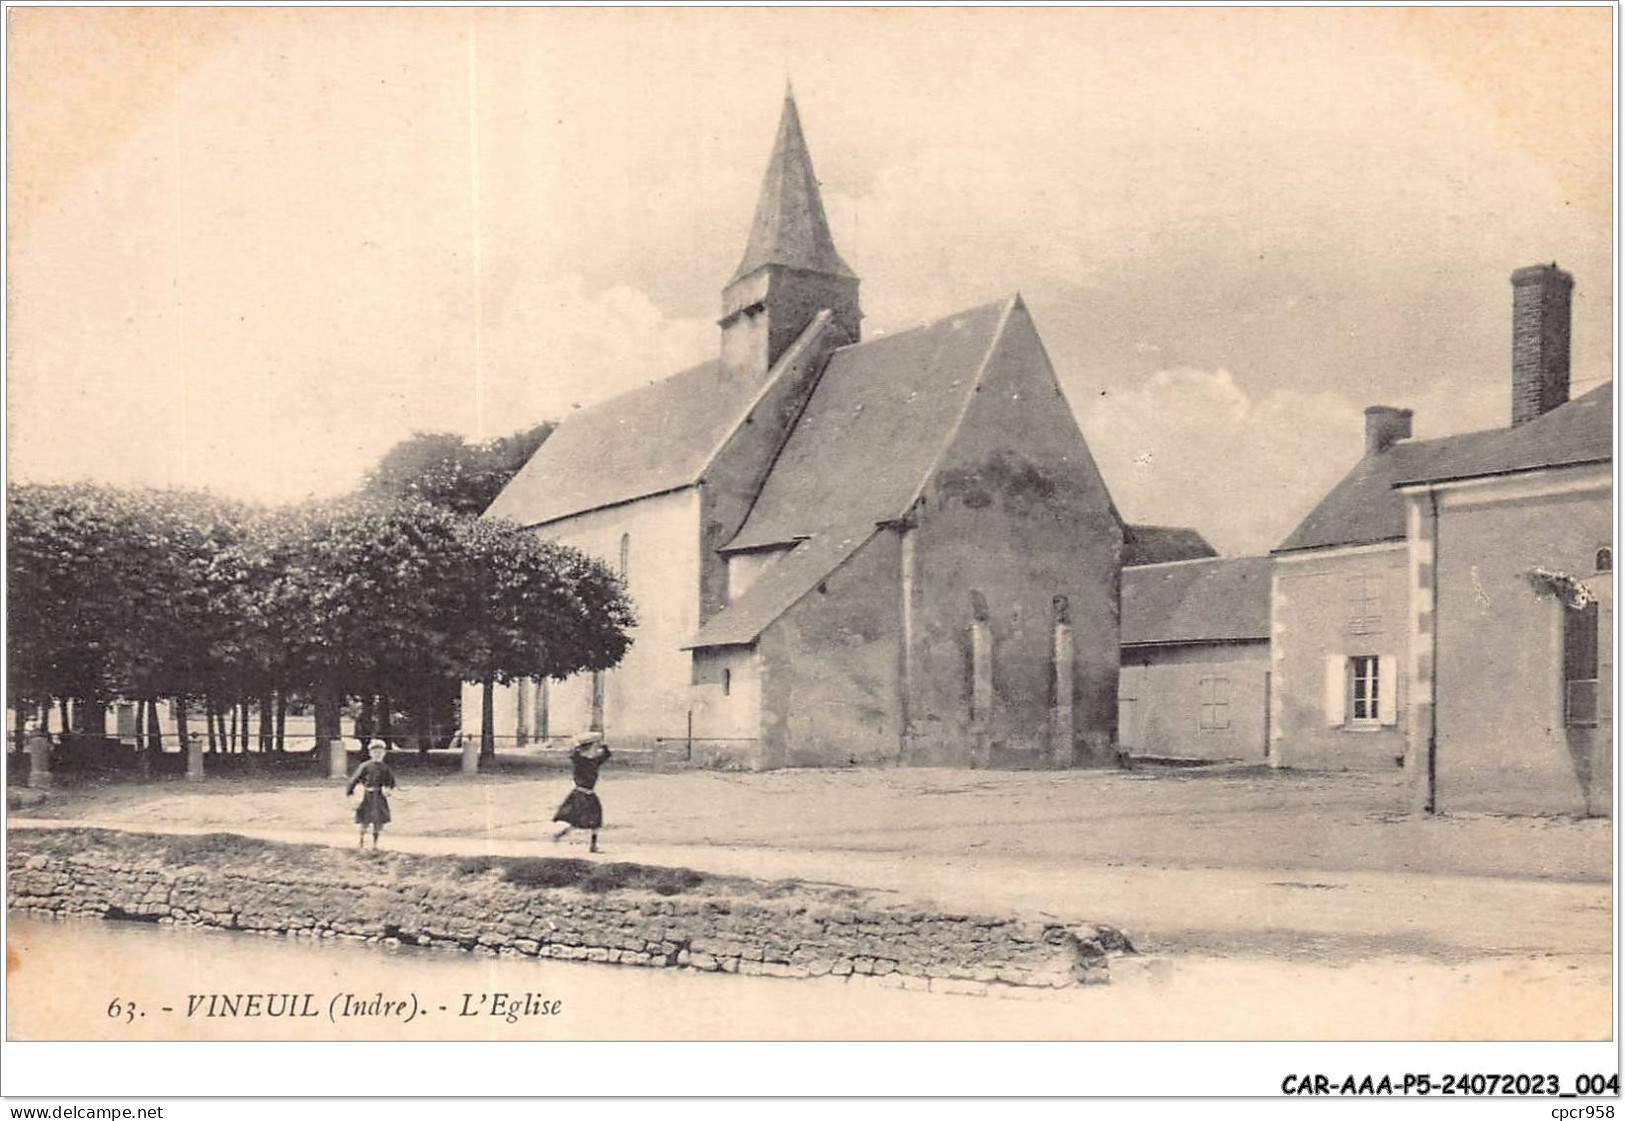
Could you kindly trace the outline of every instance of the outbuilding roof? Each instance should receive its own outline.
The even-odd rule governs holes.
[[[1125,539],[1122,566],[1127,567],[1217,556],[1217,550],[1195,529],[1184,527],[1136,524],[1125,527]]]
[[[1188,644],[1267,640],[1270,633],[1271,557],[1261,556],[1240,558],[1212,558],[1148,565],[1122,571],[1120,639],[1123,646]]]

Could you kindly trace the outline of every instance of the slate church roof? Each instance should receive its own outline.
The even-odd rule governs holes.
[[[530,527],[575,514],[696,484],[722,442],[763,387],[758,381],[726,372],[719,361],[710,361],[582,410],[567,418],[509,483],[486,511],[486,517],[509,519]]]
[[[913,503],[956,428],[1007,318],[1021,306],[1019,296],[965,311],[915,329],[836,350],[756,500],[746,523],[726,548],[735,551],[788,543],[834,525],[865,521],[872,525],[901,518]]]
[[[875,535],[877,528],[872,522],[865,521],[826,529],[801,542],[761,573],[745,592],[705,623],[684,649],[690,649],[755,643],[761,632],[812,591]]]

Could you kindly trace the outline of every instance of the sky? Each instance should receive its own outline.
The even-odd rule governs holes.
[[[1574,393],[1612,376],[1611,9],[21,9],[9,12],[7,469],[13,482],[92,478],[120,484],[187,485],[273,502],[348,490],[390,445],[417,430],[488,438],[553,419],[714,355],[721,288],[741,256],[787,79],[792,81],[838,249],[861,278],[866,335],[890,333],[1019,291],[1026,298],[1080,427],[1128,520],[1195,526],[1227,555],[1271,549],[1360,455],[1365,405],[1414,407],[1418,437],[1507,424],[1512,270],[1554,260],[1574,275]]]

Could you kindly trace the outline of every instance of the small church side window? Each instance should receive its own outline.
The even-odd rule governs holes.
[[[619,558],[618,573],[623,582],[628,578],[631,539],[629,533],[623,533],[620,539],[619,548]]]
[[[722,687],[724,695],[731,695],[731,669],[724,669],[722,676]]]
[[[1600,574],[1612,572],[1612,548],[1604,546],[1597,551],[1595,559],[1595,571]]]

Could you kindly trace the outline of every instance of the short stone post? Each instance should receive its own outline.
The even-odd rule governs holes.
[[[188,733],[186,747],[187,756],[186,765],[186,781],[202,781],[205,777],[203,747],[203,741],[200,733]]]
[[[461,769],[463,774],[470,775],[477,774],[479,769],[480,743],[478,738],[464,734],[462,738],[462,750]]]
[[[327,742],[328,773],[330,778],[347,778],[347,752],[342,735],[331,735]]]
[[[32,788],[45,789],[52,785],[53,779],[50,768],[50,754],[51,742],[48,736],[37,730],[26,739],[30,762],[28,781],[27,785]]]

